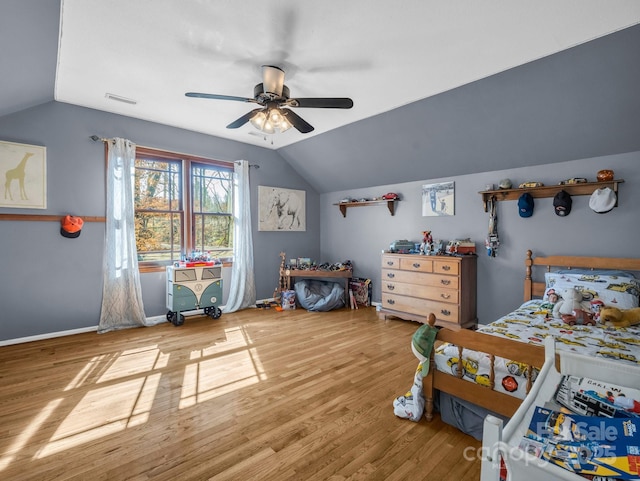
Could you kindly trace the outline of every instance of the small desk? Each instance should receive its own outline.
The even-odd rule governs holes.
[[[295,269],[284,269],[283,276],[285,279],[287,289],[291,289],[291,279],[296,277],[301,278],[343,278],[345,285],[345,304],[349,306],[349,284],[353,274],[352,270],[317,270]]]

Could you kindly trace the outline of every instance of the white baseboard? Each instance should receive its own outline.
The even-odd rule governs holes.
[[[48,333],[31,336],[0,341],[0,347],[36,341],[56,338],[89,332],[97,332],[99,326],[93,326],[82,328]],[[162,315],[158,316],[147,317],[150,326],[160,324],[167,321],[166,316]],[[191,311],[185,314],[185,318],[192,315],[203,315],[203,310],[194,310],[196,311]]]
[[[89,327],[57,332],[42,334],[38,335],[12,339],[0,341],[0,347],[5,346],[23,343],[49,339],[83,333],[90,332],[94,332],[98,330],[98,326],[92,326],[94,327]]]
[[[271,297],[269,298],[260,299],[256,300],[256,304],[260,303],[264,303],[275,302],[276,300],[275,298]]]

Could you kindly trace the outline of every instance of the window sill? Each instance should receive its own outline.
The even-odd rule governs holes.
[[[139,264],[139,273],[165,272],[167,265],[157,264]],[[224,261],[222,264],[223,267],[231,267],[233,263],[232,261]]]

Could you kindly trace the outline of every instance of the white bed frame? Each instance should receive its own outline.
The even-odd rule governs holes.
[[[640,366],[620,363],[605,359],[590,357],[566,351],[556,351],[554,339],[548,336],[545,340],[545,362],[530,392],[504,428],[501,420],[493,416],[487,416],[484,423],[482,457],[481,481],[498,481],[500,472],[500,460],[503,459],[507,468],[507,481],[534,481],[546,479],[552,479],[572,481],[585,481],[583,477],[528,454],[517,448],[529,425],[535,406],[541,406],[552,398],[562,375],[568,374],[600,380],[623,386],[632,387],[640,386]],[[559,358],[559,371],[555,358]]]

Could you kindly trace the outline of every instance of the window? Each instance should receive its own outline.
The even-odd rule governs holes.
[[[233,251],[233,165],[228,163],[145,148],[137,147],[135,170],[135,222],[137,251],[141,266],[166,265],[194,252],[214,258],[229,258]]]

